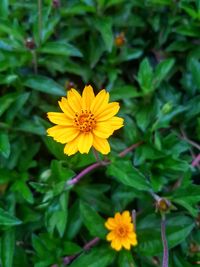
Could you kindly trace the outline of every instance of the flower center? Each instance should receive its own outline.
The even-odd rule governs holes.
[[[125,237],[127,234],[127,228],[123,226],[121,226],[117,228],[117,233],[119,237]]]
[[[75,115],[74,122],[76,126],[81,132],[86,132],[84,133],[90,132],[94,129],[96,122],[94,118],[94,116],[91,112],[91,111],[84,110],[84,112],[82,109],[81,114],[77,113]]]

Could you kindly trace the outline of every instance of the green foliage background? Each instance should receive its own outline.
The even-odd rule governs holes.
[[[170,200],[176,208],[167,215],[167,238],[169,243],[171,267],[189,267],[194,265],[200,257],[200,240],[198,206],[200,200],[199,173],[199,166],[192,166],[192,162],[199,152],[200,108],[200,38],[200,1],[174,0],[133,0],[129,1],[117,0],[64,0],[56,7],[56,1],[42,0],[41,33],[38,24],[38,2],[29,0],[0,0],[0,7],[0,192],[0,255],[2,267],[45,267],[54,265],[63,266],[63,257],[80,253],[70,266],[74,267],[139,266],[145,267],[161,266],[162,250],[160,227],[160,214],[155,212],[155,203],[150,191]],[[73,187],[66,186],[66,182],[86,167],[96,161],[93,154],[68,157],[63,154],[63,146],[48,138],[45,131],[50,125],[46,117],[46,111],[58,111],[57,102],[72,84],[81,91],[85,84],[92,84],[97,92],[104,87],[110,92],[111,100],[119,101],[121,106],[120,114],[125,120],[125,126],[110,139],[112,150],[109,158],[113,163],[98,169],[86,176]],[[129,252],[125,251],[118,253],[112,250],[105,240],[106,231],[103,225],[106,219],[113,216],[115,211],[137,210],[137,224],[138,246]],[[138,141],[143,143],[122,159],[117,154]],[[100,237],[101,241],[87,253],[82,247],[94,237]],[[126,40],[120,47],[115,44],[115,37],[123,32]]]

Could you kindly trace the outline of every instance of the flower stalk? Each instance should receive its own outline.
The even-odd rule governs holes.
[[[84,245],[83,250],[83,251],[87,251],[97,244],[100,240],[98,237],[95,237],[95,238],[91,240],[87,243]],[[63,265],[65,266],[70,264],[80,253],[78,253],[76,254],[64,257],[63,260]],[[52,267],[58,267],[58,265],[57,264],[53,264],[53,265],[50,266]]]
[[[168,257],[169,259],[168,245],[166,237],[166,219],[165,214],[161,214],[161,233],[163,248],[163,254],[162,267],[168,267]]]
[[[73,185],[79,182],[82,177],[83,177],[95,169],[101,166],[102,166],[102,162],[97,162],[89,166],[83,170],[74,178],[68,181],[67,180],[67,185]],[[109,162],[104,162],[104,166],[105,165],[109,164]]]
[[[42,41],[42,0],[38,0],[38,28],[39,42],[39,46],[41,45]]]
[[[83,170],[76,176],[70,180],[68,182],[67,180],[67,185],[74,185],[80,181],[83,177],[92,171],[102,166],[106,166],[110,164],[110,161],[106,160],[102,161],[99,161],[87,167]],[[127,148],[118,154],[119,157],[123,157],[131,151],[143,143],[142,141],[141,141]]]
[[[200,161],[200,154],[199,154],[193,159],[195,160],[193,160],[191,165],[194,167],[198,166],[198,165]]]

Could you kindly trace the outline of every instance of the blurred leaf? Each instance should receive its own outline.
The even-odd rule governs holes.
[[[174,196],[171,199],[176,203],[184,207],[185,208],[195,217],[198,215],[198,210],[197,206],[196,209],[192,206],[196,204],[197,205],[200,201],[200,190],[199,186],[195,185],[189,185],[191,186],[187,186],[187,188],[181,188],[177,190],[174,192]]]
[[[154,89],[153,84],[153,71],[151,66],[148,60],[149,59],[144,59],[140,64],[139,70],[137,78],[141,88],[144,93],[149,93]]]
[[[0,225],[3,226],[12,226],[21,224],[22,222],[18,219],[6,211],[4,211],[1,207],[0,209]]]
[[[46,225],[48,230],[51,235],[53,235],[55,229],[57,229],[58,233],[61,238],[64,234],[66,227],[68,215],[67,209],[68,203],[69,192],[67,191],[65,192],[63,192],[59,197],[59,201],[54,200],[49,207],[45,215],[46,217]]]
[[[200,62],[197,60],[193,58],[192,58],[190,62],[190,67],[192,75],[193,80],[198,89],[199,91],[200,89],[200,74],[199,76],[200,70]]]
[[[18,94],[14,93],[10,93],[5,95],[1,97],[0,98],[0,116],[8,109],[18,96]]]
[[[2,133],[0,133],[0,154],[1,154],[6,158],[8,158],[10,154],[10,144],[8,134]]]
[[[39,49],[39,52],[56,55],[67,56],[81,57],[83,56],[81,52],[74,46],[70,44],[66,43],[68,42],[63,41],[59,40],[61,41],[54,42],[50,42],[46,43],[43,47]]]
[[[32,89],[46,93],[55,95],[60,96],[64,96],[65,94],[64,88],[57,83],[53,80],[47,77],[43,76],[36,75],[32,75],[25,79],[24,85]]]
[[[7,114],[6,115],[7,120],[11,121],[16,116],[28,99],[30,95],[30,93],[23,93],[21,94],[17,97],[15,102],[12,104],[12,108],[8,110]]]
[[[138,93],[136,88],[132,86],[126,85],[118,87],[112,89],[111,93],[110,91],[111,99],[112,101],[124,99],[128,98],[135,97],[139,96],[139,93]]]
[[[137,267],[137,265],[136,265],[131,252],[126,250],[121,250],[119,254],[118,262],[118,266],[121,267]]]
[[[28,186],[27,186],[25,182],[19,180],[13,184],[12,188],[13,190],[18,192],[21,196],[22,195],[23,198],[30,203],[33,203],[34,201],[32,193]]]
[[[15,241],[16,243],[15,236],[15,231],[14,229],[10,229],[3,233],[3,234],[0,240],[0,250],[1,266],[4,267],[13,267],[13,260],[15,249]]]
[[[85,253],[80,256],[72,262],[71,267],[78,267],[82,266],[93,267],[99,267],[99,266],[103,267],[107,267],[113,260],[115,256],[115,252],[112,250],[104,246],[105,247],[100,247],[94,248],[86,254]]]
[[[81,202],[80,205],[80,209],[83,221],[83,222],[92,236],[97,236],[103,239],[105,239],[106,231],[104,224],[104,221],[97,213],[92,207],[87,204],[83,202]]]
[[[0,3],[0,17],[3,18],[7,18],[8,14],[9,1],[7,0],[2,0]],[[8,267],[10,266],[9,264]]]
[[[23,28],[21,28],[17,26],[11,25],[9,21],[1,19],[0,22],[0,32],[6,33],[13,38],[13,37],[22,42],[24,41],[24,33],[22,29]]]
[[[103,20],[97,19],[94,23],[95,26],[100,33],[102,37],[105,44],[106,48],[108,52],[111,52],[113,45],[113,37],[112,26],[112,22],[110,18],[103,17],[105,18]]]
[[[108,174],[112,176],[117,178],[120,182],[126,185],[137,189],[138,190],[142,190],[147,191],[149,190],[149,186],[146,179],[144,175],[132,165],[130,161],[126,160],[120,161],[122,160],[116,160],[111,164],[109,165],[107,170]]]
[[[64,242],[64,253],[66,253],[68,255],[79,253],[81,252],[82,248],[76,244],[72,242],[66,241],[68,242]]]
[[[162,253],[162,246],[160,228],[160,219],[156,219],[155,215],[150,215],[150,218],[146,217],[146,221],[143,225],[141,224],[137,224],[138,246],[137,248],[139,253],[146,256],[154,256]],[[174,247],[183,242],[187,237],[190,233],[194,227],[194,223],[191,218],[183,215],[177,215],[171,218],[167,218],[166,228],[166,232],[167,238],[169,244],[169,248]],[[149,225],[147,224],[149,220]]]
[[[161,81],[166,78],[166,77],[172,68],[175,62],[175,60],[173,59],[168,59],[161,61],[157,66],[155,71],[155,75],[154,82],[156,87],[160,85]]]

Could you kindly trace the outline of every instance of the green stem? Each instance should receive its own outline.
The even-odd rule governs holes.
[[[37,74],[38,72],[38,67],[37,54],[35,50],[32,50],[31,53],[32,53],[33,65],[34,73]]]
[[[39,46],[41,45],[42,41],[42,0],[38,0],[38,28],[39,42]]]
[[[163,247],[163,256],[162,267],[168,267],[168,260],[169,256],[168,249],[168,245],[166,237],[166,219],[164,214],[160,215],[162,216],[161,223],[161,232]]]

